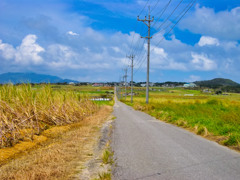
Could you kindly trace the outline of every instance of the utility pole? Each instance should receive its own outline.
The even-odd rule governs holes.
[[[127,90],[127,72],[128,68],[125,68],[124,71],[125,71],[125,75],[123,76],[125,79],[125,100],[126,102]]]
[[[133,103],[133,69],[134,65],[133,67],[133,61],[135,57],[133,54],[129,56],[127,56],[130,60],[131,58],[131,103]]]
[[[117,85],[117,97],[120,101],[120,92],[121,88],[120,90],[121,77],[119,77],[119,83]]]
[[[121,75],[119,78],[119,90],[120,88],[119,97],[119,101],[121,99],[122,91],[121,93],[122,81]]]
[[[124,79],[124,75],[122,78],[122,84],[121,82],[122,88],[121,98],[123,98],[123,91]]]
[[[145,19],[139,19],[139,15],[138,18],[138,19],[136,20],[141,21],[146,25],[147,25],[148,29],[148,36],[144,37],[140,37],[143,38],[149,39],[148,40],[148,47],[147,62],[147,74],[146,89],[146,104],[148,104],[149,100],[149,72],[150,56],[150,40],[152,37],[150,36],[151,22],[155,21],[154,20],[154,18],[153,16],[151,20],[150,11],[150,5],[149,7],[149,11],[148,20],[146,16],[145,15]]]

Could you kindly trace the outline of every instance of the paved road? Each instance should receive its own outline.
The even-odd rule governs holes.
[[[224,179],[225,180],[240,180],[240,153],[238,153],[225,147],[221,146],[214,142],[204,139],[185,130],[163,122],[156,120],[150,116],[142,112],[136,111],[122,103],[116,100],[114,111],[115,116],[117,117],[115,121],[112,144],[116,161],[116,166],[113,170],[113,179],[116,180],[142,180],[174,179],[183,180],[187,179],[192,180],[198,179],[205,180],[211,179],[218,180]]]

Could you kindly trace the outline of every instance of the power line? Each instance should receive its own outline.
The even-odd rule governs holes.
[[[159,27],[155,29],[158,31],[168,20],[174,13],[183,1],[184,0],[181,0],[178,4],[170,14],[164,21],[165,22],[161,23]]]
[[[147,0],[146,4],[145,5],[141,11],[140,12],[138,16],[140,16],[144,10],[147,6],[149,2],[149,0]]]
[[[167,36],[174,28],[185,15],[191,8],[194,4],[195,4],[196,0],[192,0],[183,10],[174,20],[178,20],[177,21],[167,34],[164,35]],[[139,61],[137,65],[139,65],[139,67],[135,70],[134,75],[137,73],[142,66],[145,61],[144,60],[146,52],[145,53],[143,57],[142,55],[142,57]],[[162,12],[164,12],[170,3],[172,1],[170,0],[163,10]],[[157,44],[156,46],[158,46],[164,38],[164,36]],[[152,52],[155,48],[154,48],[150,51]],[[153,35],[154,36],[157,34]]]
[[[136,45],[133,49],[131,54],[135,54],[138,52],[136,51],[140,51],[138,50],[143,46],[144,42],[141,44],[140,42],[141,38],[139,35],[139,37],[136,43],[135,42]],[[141,32],[142,34],[143,28],[143,26],[142,26],[140,34]]]
[[[135,29],[133,37],[131,41],[131,46],[130,44],[129,52],[133,52],[131,53],[133,54],[138,51],[140,51],[138,49],[140,48],[139,44],[141,43],[139,43],[141,38],[139,37],[137,41],[137,44],[138,46],[134,48],[133,45],[134,40],[136,33],[135,33],[137,29],[137,23],[136,21]],[[140,12],[139,15],[141,15],[142,14],[144,10],[147,6],[149,2],[149,0],[147,0],[144,6]],[[143,27],[143,25],[140,31],[140,33],[142,33]],[[125,63],[123,64],[126,64],[126,57],[124,61]],[[144,45],[144,42],[143,43]]]
[[[159,4],[160,0],[157,0],[156,4],[155,4],[151,10],[151,14],[157,6]]]
[[[138,68],[135,70],[134,75],[137,73],[142,66],[145,61],[146,61],[146,56],[147,58],[146,53],[145,51],[144,57],[143,55],[141,61],[139,64],[140,64]]]
[[[150,12],[150,8],[149,6],[149,11],[148,20],[145,15],[145,19],[139,19],[139,15],[138,17],[138,21],[140,21],[144,23],[146,26],[147,24],[148,30],[148,36],[142,38],[146,38],[148,41],[148,47],[147,62],[147,74],[146,89],[146,104],[148,104],[149,100],[149,73],[150,57],[150,39],[153,37],[149,36],[152,34],[150,34],[151,26],[151,21],[152,23],[154,19],[153,16],[151,20],[151,14],[150,16],[151,10]]]
[[[144,39],[144,40],[139,47],[138,51],[135,53],[135,56],[140,58],[142,54],[144,49],[144,45],[146,41],[146,39]],[[140,43],[139,42],[139,44],[140,44]],[[138,59],[137,58],[137,60],[138,60]]]
[[[162,30],[158,32],[153,35],[154,36],[160,33],[161,32],[165,31],[171,24],[175,24],[173,23],[174,21],[178,21],[177,20],[184,12],[185,14],[186,9],[188,9],[188,7],[192,4],[194,0],[190,0],[192,1],[183,9],[181,13],[179,13],[179,15],[175,17],[175,19],[174,18],[173,22],[171,22],[167,23],[169,24],[165,26]]]
[[[164,8],[160,11],[160,15],[158,19],[157,17],[157,19],[153,25],[154,28],[155,25],[160,19],[164,13],[166,11],[172,0],[169,0],[169,1]]]
[[[142,52],[142,48],[145,42],[145,39],[142,43],[140,42],[141,38],[140,36],[138,37],[135,43],[134,42],[134,38],[136,37],[136,33],[135,32],[137,28],[135,28],[134,35],[132,39],[131,44],[129,51],[128,55],[129,54],[135,54],[137,56]],[[141,27],[139,32],[140,32],[141,35],[143,31],[143,24],[141,24]]]
[[[189,3],[191,4],[188,8],[177,21],[173,26],[167,33],[168,34],[165,34],[162,38],[157,44],[156,46],[157,46],[161,43],[164,38],[165,40],[165,36],[167,36],[174,28],[186,14],[192,7],[195,3],[196,1],[197,0],[193,0]],[[152,52],[155,48],[154,48],[150,51]]]
[[[133,66],[134,57],[136,57],[132,54],[133,55],[127,56],[131,61],[131,103],[133,103],[133,70],[134,64]]]
[[[133,41],[135,37],[135,33],[136,34],[134,30],[134,34],[131,42],[130,48],[131,47],[133,46]],[[137,21],[136,20],[135,28],[134,29],[136,30],[137,25]],[[131,51],[130,49],[129,51]]]
[[[135,29],[134,27],[135,30],[134,31],[133,38],[132,38],[128,54],[133,54],[135,53],[133,52],[138,50],[138,47],[135,47],[134,49],[133,44],[136,33],[137,28],[137,24],[138,24],[136,20]],[[147,0],[147,1],[142,9],[139,14],[140,16],[144,10],[149,2],[149,0]],[[138,45],[139,45],[138,41],[139,42],[141,38],[139,37],[137,41],[137,46]],[[143,25],[140,31],[140,33],[142,33],[143,27]],[[126,63],[126,59],[125,57],[125,61]]]

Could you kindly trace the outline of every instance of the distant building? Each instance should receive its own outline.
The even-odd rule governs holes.
[[[74,82],[70,82],[67,84],[71,85],[75,85],[75,83]]]
[[[149,87],[152,87],[156,84],[154,83],[149,82]],[[146,83],[139,84],[142,86],[140,87],[146,87]]]
[[[96,87],[100,87],[104,85],[101,83],[95,83],[91,86]]]
[[[198,87],[197,86],[195,83],[187,83],[183,85],[183,87],[188,88]]]
[[[150,81],[149,86],[152,87],[156,84],[155,83],[151,83]]]
[[[212,93],[210,89],[205,89],[201,92],[206,93]]]

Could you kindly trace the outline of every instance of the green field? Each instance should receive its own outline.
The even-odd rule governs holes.
[[[135,109],[143,111],[161,120],[181,126],[197,133],[197,134],[205,136],[227,146],[230,146],[236,149],[239,149],[240,145],[240,94],[236,94],[230,93],[223,95],[215,95],[213,91],[210,93],[204,93],[199,90],[195,90],[179,88],[151,88],[150,95],[149,103],[147,106],[145,103],[145,88],[135,88],[134,91],[136,94],[134,97],[134,101],[135,102],[131,103],[129,94],[126,99],[126,102],[124,97],[120,100],[127,104],[134,107]]]

